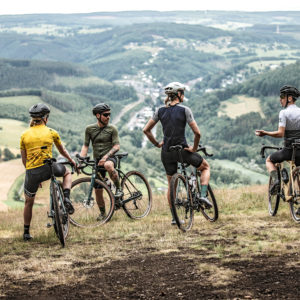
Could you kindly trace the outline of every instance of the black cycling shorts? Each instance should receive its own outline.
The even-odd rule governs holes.
[[[101,174],[102,178],[105,178],[106,176],[106,169],[105,171],[104,167],[100,167],[102,168],[99,170],[100,175]],[[107,161],[111,161],[114,163],[114,167],[115,169],[117,165],[117,161],[115,157],[111,157],[106,160]],[[102,186],[101,186],[96,183],[94,185],[95,190],[96,189],[102,189]],[[100,176],[99,177],[98,173],[97,171],[96,179],[97,179],[101,180]],[[100,160],[100,159],[95,160],[97,161],[97,166],[98,164]]]
[[[40,183],[49,179],[50,179],[51,175],[50,169],[50,165],[46,164],[45,165],[35,168],[26,170],[26,173],[24,187],[24,193],[29,197],[34,197],[38,189]],[[53,172],[56,177],[62,177],[65,173],[67,168],[63,165],[58,163],[53,163]]]
[[[288,161],[292,159],[292,154],[293,150],[290,148],[282,148],[284,149],[275,152],[270,155],[270,159],[272,163],[280,163],[284,161]],[[296,153],[295,162],[296,166],[300,166],[300,153],[298,150]]]
[[[181,161],[180,160],[179,153],[176,151],[166,152],[168,151],[161,151],[161,160],[163,164],[166,171],[166,174],[171,176],[177,172],[177,163]],[[187,163],[197,168],[199,168],[202,163],[203,159],[200,154],[196,153],[197,152],[193,153],[183,149],[182,148],[181,152],[184,164],[185,163]]]

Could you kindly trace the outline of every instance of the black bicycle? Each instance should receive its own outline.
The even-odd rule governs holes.
[[[290,211],[292,217],[295,222],[300,223],[300,166],[296,166],[295,162],[296,150],[300,151],[300,140],[297,140],[297,142],[291,144],[293,150],[292,155],[292,159],[288,162],[289,166],[289,171],[284,167],[283,163],[276,164],[277,173],[279,181],[279,187],[276,191],[274,188],[274,182],[271,175],[269,179],[268,196],[268,211],[271,216],[276,216],[279,206],[280,198],[284,201],[289,203]],[[265,150],[268,149],[281,150],[281,147],[265,146],[261,147],[261,154],[262,158],[265,158]]]
[[[148,215],[152,206],[152,194],[150,186],[144,175],[137,171],[131,171],[125,174],[121,169],[121,159],[127,156],[128,153],[115,154],[117,161],[117,165],[116,169],[121,181],[121,189],[123,193],[122,197],[117,199],[114,197],[115,187],[111,181],[107,178],[102,178],[100,171],[105,168],[97,166],[94,160],[90,160],[90,157],[82,157],[76,155],[79,164],[79,168],[87,177],[79,178],[72,183],[72,189],[71,194],[72,200],[75,210],[75,212],[70,219],[71,224],[81,227],[95,227],[103,224],[109,221],[115,210],[122,208],[128,216],[133,219],[140,219]],[[96,179],[97,173],[100,179]],[[97,198],[95,193],[98,193]]]
[[[180,159],[180,162],[178,168],[180,171],[172,176],[170,186],[171,211],[177,225],[182,231],[186,231],[190,230],[193,224],[194,215],[194,211],[201,212],[206,219],[211,222],[215,222],[218,218],[218,206],[212,189],[210,185],[208,185],[208,192],[207,197],[212,205],[211,207],[207,207],[200,201],[201,187],[200,180],[201,172],[195,168],[188,176],[187,170],[188,164],[183,162],[181,151],[184,148],[180,145],[170,146],[170,151],[177,151]],[[202,151],[206,156],[210,157],[214,155],[207,153],[206,148],[200,145],[196,152]]]
[[[68,235],[69,229],[69,215],[64,204],[64,196],[62,188],[61,182],[58,181],[54,175],[53,170],[53,162],[57,162],[55,158],[51,158],[43,161],[50,166],[51,173],[50,184],[50,207],[49,205],[50,210],[48,213],[48,217],[52,219],[52,223],[48,223],[47,226],[49,228],[53,226],[56,234],[63,248],[65,246],[65,242]],[[72,175],[74,172],[74,166],[69,162],[62,162],[62,164],[69,165],[72,167]]]

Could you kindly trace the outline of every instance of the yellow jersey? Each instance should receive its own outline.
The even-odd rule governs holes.
[[[61,140],[59,134],[54,130],[42,124],[43,125],[36,125],[28,129],[21,135],[20,144],[20,149],[26,151],[26,169],[31,169],[39,167],[44,165],[44,160],[52,157],[52,148],[53,142],[56,146],[61,144]]]

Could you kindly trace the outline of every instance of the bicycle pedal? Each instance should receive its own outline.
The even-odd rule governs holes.
[[[52,224],[48,223],[46,225],[47,228],[51,228],[52,226]]]

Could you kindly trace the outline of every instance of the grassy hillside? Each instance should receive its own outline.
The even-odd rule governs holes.
[[[44,225],[47,221],[47,207],[35,207],[31,229],[35,240],[25,244],[21,239],[23,229],[22,210],[11,210],[7,213],[0,213],[0,292],[2,297],[14,298],[21,297],[59,297],[62,293],[69,298],[87,297],[93,299],[101,297],[122,299],[161,297],[168,299],[185,298],[193,299],[200,298],[250,298],[261,299],[269,295],[277,299],[286,298],[293,299],[299,292],[297,281],[299,270],[297,255],[299,247],[299,228],[291,219],[286,202],[282,204],[276,217],[270,217],[267,212],[267,189],[264,185],[230,190],[220,190],[216,192],[221,218],[215,223],[209,223],[199,214],[195,215],[194,225],[190,232],[184,234],[175,227],[170,225],[171,216],[165,198],[155,196],[152,211],[149,216],[142,220],[132,221],[121,211],[117,211],[109,223],[96,229],[86,229],[71,227],[66,249],[61,248],[52,228],[48,229]]]

